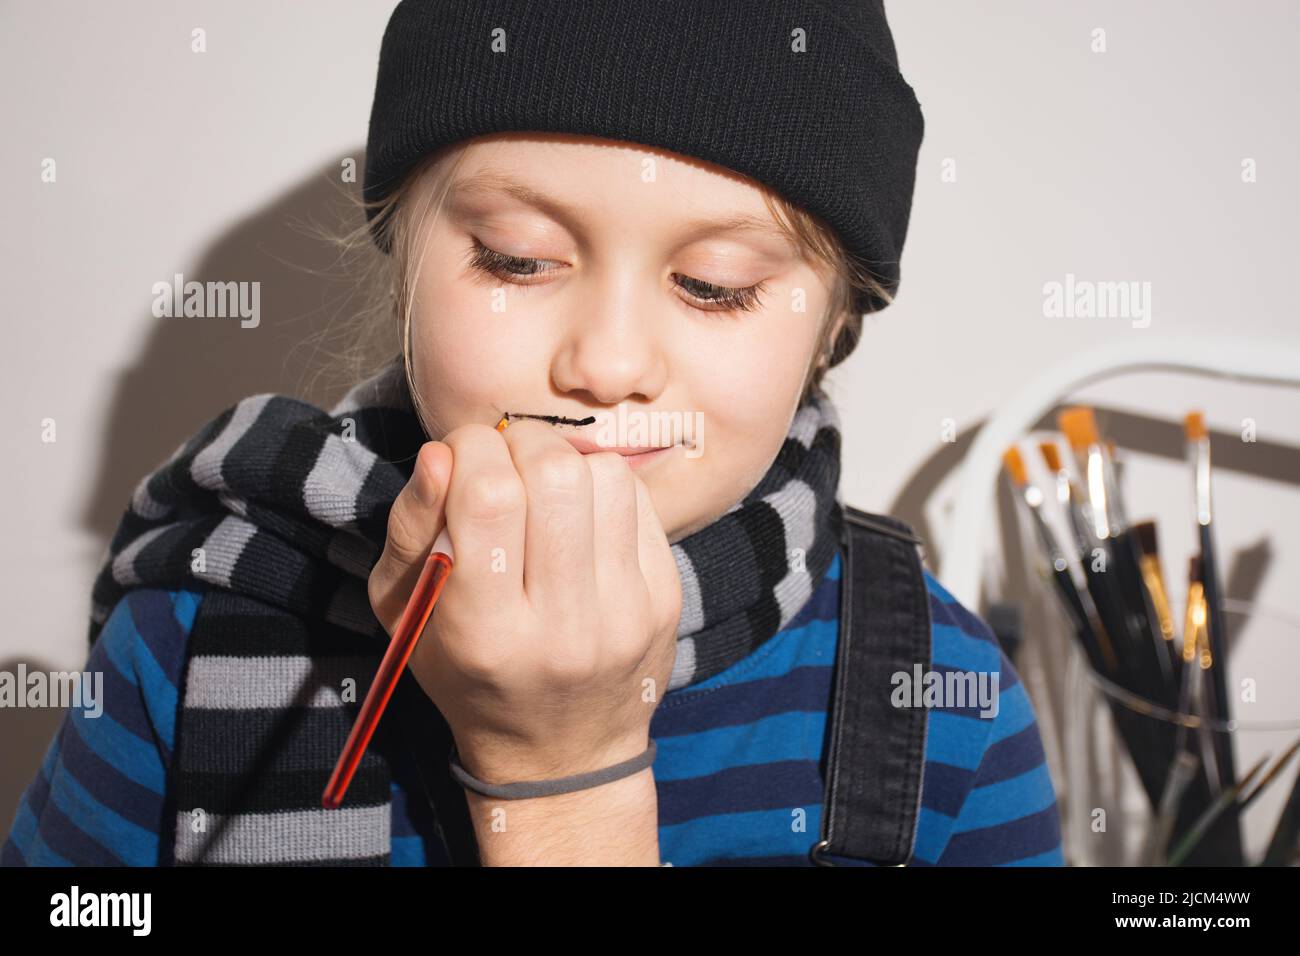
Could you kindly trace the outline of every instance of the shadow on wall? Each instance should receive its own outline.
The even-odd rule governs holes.
[[[0,845],[7,837],[23,793],[35,777],[66,713],[66,708],[42,707],[38,708],[14,707],[3,711],[4,764],[0,779]],[[51,663],[25,658],[14,658],[0,661],[0,672],[16,675],[24,666],[26,673],[48,673],[55,668]]]
[[[155,294],[148,287],[140,290],[145,325],[152,330],[145,348],[108,398],[111,408],[102,438],[100,465],[82,514],[82,523],[107,545],[138,481],[164,461],[175,448],[230,405],[250,395],[267,392],[292,394],[319,405],[330,406],[346,390],[348,372],[330,356],[349,345],[347,320],[365,301],[335,246],[307,232],[309,226],[341,232],[359,225],[362,217],[346,201],[342,190],[359,190],[359,184],[340,183],[340,163],[331,161],[280,199],[251,214],[215,241],[191,270],[178,263],[159,263],[155,281],[172,284],[175,273],[182,273],[184,282],[259,282],[259,318],[256,326],[242,327],[240,317],[155,317],[151,310]],[[364,169],[363,149],[348,154]]]
[[[260,282],[257,325],[243,328],[240,317],[154,317],[152,288],[139,289],[143,324],[151,330],[144,349],[105,398],[110,408],[94,474],[79,521],[107,548],[137,483],[166,459],[175,448],[232,403],[262,391],[292,394],[319,405],[333,405],[350,383],[352,368],[334,357],[351,343],[347,321],[366,301],[336,246],[312,234],[313,227],[338,234],[360,225],[362,217],[346,199],[344,190],[359,190],[359,184],[340,183],[340,161],[330,161],[281,198],[252,213],[214,241],[192,269],[178,263],[158,262],[156,281],[170,284],[179,272],[185,282]],[[0,772],[0,843],[5,838],[23,792],[34,778],[66,712],[62,709],[7,709],[2,714],[3,762]],[[387,345],[381,327],[376,329],[376,356],[399,345],[395,329]],[[28,671],[50,671],[50,664],[26,660]],[[364,149],[348,153],[364,169]],[[15,659],[1,668],[13,674],[21,662]],[[80,598],[89,607],[89,593]]]

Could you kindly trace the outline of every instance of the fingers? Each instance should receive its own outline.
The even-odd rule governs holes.
[[[390,630],[395,626],[407,596],[414,587],[432,542],[443,525],[446,494],[452,471],[451,450],[442,442],[427,442],[421,448],[413,469],[412,478],[399,492],[389,513],[385,545],[368,581],[371,602],[382,623]]]
[[[459,592],[456,602],[475,618],[493,617],[503,613],[512,613],[523,585],[526,498],[524,487],[502,435],[493,428],[476,422],[453,430],[444,438],[454,457],[447,502],[447,525],[455,556],[455,569],[446,586],[448,594]]]
[[[629,575],[640,574],[638,551],[638,504],[632,470],[622,455],[612,452],[598,452],[584,457],[592,476],[593,510],[595,518],[593,555],[597,589],[606,594],[624,589]]]
[[[537,421],[526,420],[513,423],[501,434],[525,487],[526,503],[524,559],[528,572],[523,583],[528,602],[540,610],[579,607],[595,598],[595,575],[592,563],[594,531],[592,474],[583,456],[549,426]]]
[[[481,424],[466,425],[449,433],[442,442],[427,442],[421,449],[409,483],[400,492],[390,512],[384,550],[368,581],[372,606],[391,633],[434,541],[445,524],[455,553],[456,568],[445,588],[458,596],[454,603],[471,622],[516,615],[520,600],[526,600],[543,615],[570,616],[574,608],[592,608],[601,597],[624,592],[639,573],[659,618],[656,627],[675,626],[680,613],[680,578],[648,487],[620,455],[608,451],[583,456],[545,423],[521,420],[502,432]]]
[[[665,616],[658,624],[676,631],[681,614],[681,578],[672,551],[649,490],[640,476],[631,471],[636,494],[638,526],[637,547],[639,564],[650,596],[651,607]]]

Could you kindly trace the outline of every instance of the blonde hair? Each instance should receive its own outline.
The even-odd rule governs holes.
[[[435,217],[441,212],[466,152],[455,143],[425,157],[403,177],[402,182],[381,201],[365,202],[357,189],[351,197],[360,225],[342,235],[333,237],[349,257],[360,254],[371,261],[365,266],[375,303],[363,312],[354,332],[357,338],[346,354],[353,359],[353,375],[366,374],[358,359],[375,333],[371,319],[375,312],[385,311],[399,319],[401,351],[412,396],[423,421],[428,422],[413,377],[410,347],[412,307],[425,250],[414,248],[422,236],[430,236],[424,227],[431,210]],[[764,187],[763,198],[779,228],[824,279],[829,275],[831,293],[821,320],[813,357],[800,388],[801,405],[820,385],[827,371],[848,355],[861,336],[863,317],[853,305],[863,294],[887,305],[893,298],[867,266],[847,251],[835,232],[818,217]],[[372,227],[387,243],[390,251],[385,256],[371,242]],[[450,151],[455,153],[453,160],[420,187]],[[837,316],[845,319],[835,339],[831,338]],[[373,209],[374,223],[366,222],[365,213]]]

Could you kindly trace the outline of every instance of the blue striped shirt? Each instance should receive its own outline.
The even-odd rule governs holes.
[[[821,771],[837,639],[841,561],[837,555],[819,587],[789,625],[744,659],[701,683],[669,692],[654,713],[649,732],[659,748],[653,768],[658,799],[661,858],[676,865],[811,865],[807,853],[820,834],[824,781]],[[203,593],[137,588],[117,603],[89,656],[86,671],[104,673],[103,714],[94,718],[70,709],[24,795],[0,854],[0,865],[169,865],[173,820],[164,807],[188,636]],[[1030,698],[1013,666],[986,625],[956,600],[926,571],[933,628],[933,670],[999,673],[997,715],[981,718],[977,707],[933,707],[929,715],[921,809],[913,865],[1063,865],[1058,811]],[[408,794],[393,772],[391,861],[394,866],[446,865],[442,845],[432,831],[421,793]]]

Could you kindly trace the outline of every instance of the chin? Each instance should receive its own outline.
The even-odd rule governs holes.
[[[672,531],[665,529],[666,538],[670,544],[674,544],[706,527],[718,519],[724,512],[701,516]]]

